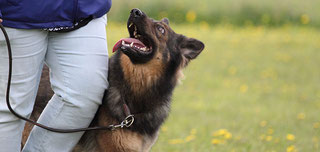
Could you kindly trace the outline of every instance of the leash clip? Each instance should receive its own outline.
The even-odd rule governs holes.
[[[121,123],[117,125],[113,125],[111,126],[111,130],[115,130],[116,128],[120,128],[127,127],[127,128],[131,126],[133,124],[134,120],[134,116],[132,115],[128,115]]]

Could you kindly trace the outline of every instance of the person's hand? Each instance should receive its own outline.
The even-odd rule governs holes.
[[[3,20],[0,18],[0,22],[1,24]]]

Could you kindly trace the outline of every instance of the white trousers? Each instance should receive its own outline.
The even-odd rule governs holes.
[[[103,94],[108,85],[107,79],[108,67],[108,56],[106,38],[106,26],[107,18],[104,16],[93,20],[87,25],[75,31],[64,33],[47,32],[40,29],[20,29],[6,28],[9,36],[12,47],[13,59],[13,70],[10,97],[10,101],[15,111],[24,116],[29,117],[32,111],[37,92],[42,69],[44,63],[50,68],[50,80],[54,95],[41,115],[38,121],[42,124],[52,127],[66,129],[88,127],[102,101]],[[19,119],[10,113],[5,102],[5,96],[8,74],[8,60],[7,47],[2,33],[0,33],[0,152],[16,152],[20,151],[22,134],[25,122]],[[36,127],[32,131],[23,150],[25,152],[64,152],[71,151],[80,138],[83,132],[75,133],[55,133]]]

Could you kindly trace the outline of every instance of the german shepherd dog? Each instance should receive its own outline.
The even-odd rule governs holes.
[[[144,13],[138,9],[133,9],[128,20],[127,25],[130,37],[121,39],[114,47],[115,54],[110,58],[109,71],[109,88],[106,92],[102,104],[96,114],[90,126],[107,126],[111,124],[117,124],[126,118],[122,103],[126,103],[130,111],[134,116],[135,120],[132,126],[116,129],[112,131],[106,130],[88,131],[84,134],[73,151],[86,151],[91,152],[95,151],[102,152],[145,152],[149,151],[156,140],[158,136],[159,129],[168,116],[170,110],[170,106],[172,93],[182,74],[182,69],[186,67],[190,60],[195,59],[205,47],[201,41],[175,33],[169,26],[169,21],[165,18],[160,21],[153,20]],[[45,101],[40,101],[46,98],[48,84],[40,86],[38,95],[42,95],[36,102],[36,106],[31,117],[37,119],[45,105]],[[27,125],[24,134],[25,141],[33,125]]]

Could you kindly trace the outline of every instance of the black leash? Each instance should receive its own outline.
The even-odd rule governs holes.
[[[9,68],[8,80],[7,84],[6,99],[6,103],[8,108],[12,114],[13,114],[20,119],[24,120],[32,124],[42,128],[53,132],[64,133],[71,133],[84,131],[101,130],[113,130],[117,128],[129,127],[133,124],[134,120],[134,116],[130,114],[130,111],[127,105],[126,104],[122,105],[124,106],[124,112],[126,113],[126,117],[120,124],[114,125],[114,124],[107,126],[101,126],[85,128],[69,129],[61,129],[49,127],[36,122],[23,116],[19,114],[13,110],[9,101],[10,89],[11,85],[12,71],[12,52],[9,38],[5,29],[1,23],[0,22],[0,27],[4,35],[8,50]]]

